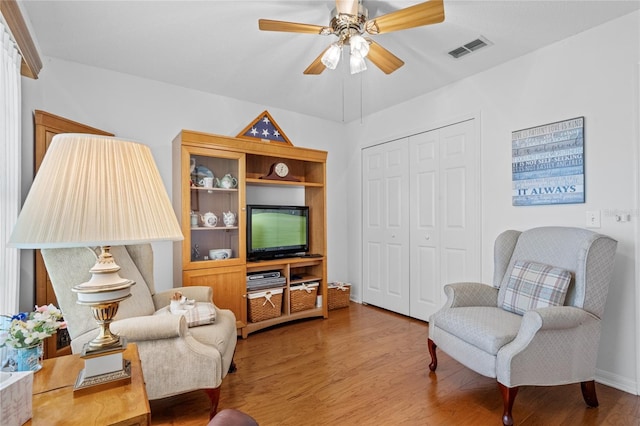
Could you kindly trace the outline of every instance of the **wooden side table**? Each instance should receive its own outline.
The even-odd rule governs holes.
[[[129,343],[123,354],[124,358],[131,361],[131,383],[108,389],[89,393],[74,397],[73,388],[78,374],[84,367],[84,360],[78,355],[70,355],[44,360],[42,369],[34,374],[33,391],[33,418],[25,425],[44,425],[48,426],[68,424],[84,424],[130,426],[137,425],[150,425],[150,409],[137,347],[134,343]]]

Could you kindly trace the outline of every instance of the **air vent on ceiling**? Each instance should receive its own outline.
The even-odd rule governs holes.
[[[481,36],[481,37],[452,50],[447,53],[456,59],[473,52],[484,47],[488,46],[492,44],[489,40]]]

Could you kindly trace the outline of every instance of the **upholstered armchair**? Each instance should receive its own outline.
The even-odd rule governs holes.
[[[504,232],[497,237],[494,248],[494,271],[493,286],[477,283],[456,283],[445,286],[447,301],[444,307],[430,317],[428,345],[431,357],[430,369],[435,372],[437,365],[436,346],[467,367],[484,376],[496,378],[503,398],[503,425],[513,425],[512,409],[519,385],[556,385],[580,383],[583,397],[587,405],[594,407],[598,405],[594,380],[602,317],[612,273],[617,241],[585,229],[564,227],[541,227],[522,232],[511,230]]]
[[[228,372],[235,369],[233,357],[237,340],[236,319],[231,311],[215,307],[215,320],[211,324],[189,327],[185,315],[159,314],[167,307],[176,288],[162,292],[155,292],[153,270],[153,252],[150,244],[111,247],[111,252],[117,264],[121,267],[120,276],[136,282],[131,288],[132,296],[121,302],[116,316],[110,327],[112,332],[126,337],[128,342],[135,342],[138,346],[148,398],[154,400],[198,389],[205,390],[212,402],[210,417],[216,413],[222,380]],[[88,306],[78,305],[72,287],[90,279],[89,271],[96,262],[97,254],[94,249],[82,248],[41,250],[59,304],[67,323],[73,353],[81,353],[84,344],[98,335],[98,327]],[[199,302],[212,303],[212,288],[195,286],[179,288],[185,297]]]

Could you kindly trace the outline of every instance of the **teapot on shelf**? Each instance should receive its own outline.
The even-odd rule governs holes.
[[[237,179],[230,174],[226,174],[220,179],[221,178],[216,178],[216,185],[217,187],[227,189],[234,188],[238,185]]]
[[[200,215],[200,219],[202,220],[204,226],[209,227],[215,227],[217,224],[218,219],[216,215],[212,212],[208,212],[203,215]]]
[[[223,212],[223,222],[225,226],[230,227],[235,225],[236,218],[236,214],[230,211],[226,212]]]

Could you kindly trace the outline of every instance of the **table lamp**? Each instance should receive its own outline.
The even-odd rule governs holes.
[[[94,317],[100,328],[98,335],[84,347],[82,355],[85,359],[85,369],[75,387],[81,388],[127,377],[121,354],[126,344],[126,339],[111,332],[109,326],[117,312],[120,301],[130,297],[130,288],[135,282],[119,276],[119,268],[109,251],[111,246],[144,243],[167,240],[174,241],[184,238],[149,147],[141,144],[117,138],[86,134],[61,134],[54,136],[28,194],[8,244],[12,248],[32,249],[101,246],[102,252],[91,271],[90,281],[74,286],[72,290],[77,293],[78,303],[90,306]]]

